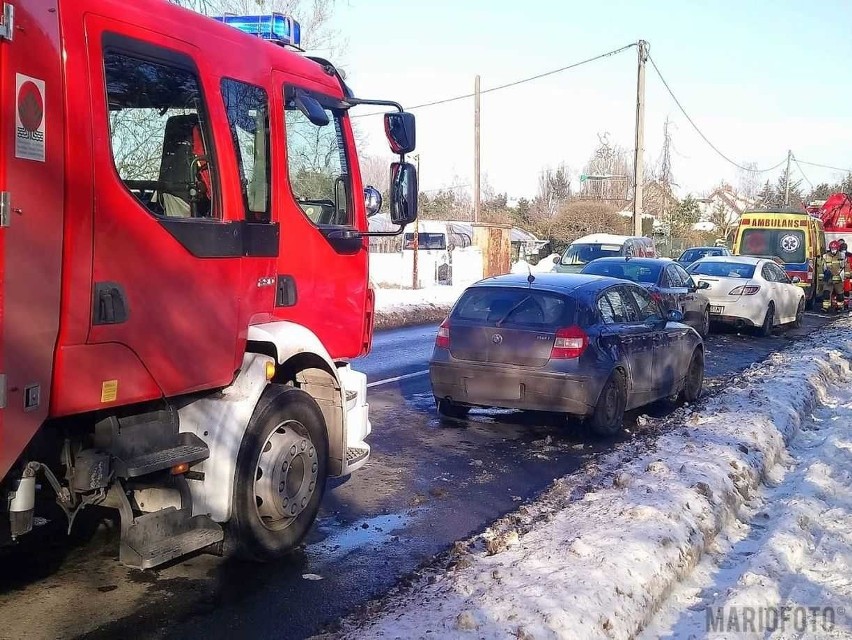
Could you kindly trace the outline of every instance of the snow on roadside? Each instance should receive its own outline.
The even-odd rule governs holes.
[[[710,637],[764,638],[799,637],[822,638],[849,638],[852,631],[852,456],[852,389],[845,387],[835,388],[792,442],[787,456],[769,472],[766,487],[761,488],[727,527],[687,581],[677,585],[651,624],[642,632],[641,639]]]
[[[437,286],[420,289],[400,289],[376,288],[375,329],[385,329],[417,324],[423,324],[442,321],[465,288],[460,286]]]
[[[455,545],[453,567],[426,575],[396,598],[372,606],[373,615],[364,621],[355,616],[343,622],[343,637],[422,638],[504,638],[512,635],[519,638],[629,638],[648,624],[675,584],[690,574],[718,533],[734,521],[746,502],[754,497],[767,473],[788,456],[787,447],[818,402],[829,402],[835,384],[852,380],[849,360],[852,356],[851,322],[844,320],[821,332],[816,341],[771,356],[766,363],[745,372],[740,386],[732,387],[702,403],[698,410],[688,411],[683,424],[659,436],[650,450],[623,464],[618,450],[604,457],[585,477],[564,477],[546,496],[512,514],[481,535]]]
[[[453,286],[438,285],[417,290],[376,287],[375,329],[388,329],[418,324],[437,323],[444,319],[455,302],[467,286]],[[534,273],[549,272],[553,267],[553,258],[559,254],[552,254],[535,265],[531,265],[522,260],[512,265],[511,273],[526,273],[530,270]]]

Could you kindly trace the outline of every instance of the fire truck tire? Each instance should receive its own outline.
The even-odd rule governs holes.
[[[325,490],[327,476],[328,436],[322,412],[314,399],[304,391],[272,383],[261,396],[241,443],[237,461],[232,517],[227,528],[226,552],[249,560],[264,561],[279,558],[291,551],[302,541],[314,522]]]

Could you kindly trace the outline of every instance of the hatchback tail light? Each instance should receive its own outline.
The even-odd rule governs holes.
[[[735,288],[730,291],[728,295],[754,295],[760,290],[760,286],[756,285],[743,285]]]
[[[449,349],[450,343],[450,333],[449,320],[445,319],[439,327],[436,339],[435,346],[440,348]]]
[[[588,346],[588,336],[579,326],[573,326],[568,328],[564,328],[557,330],[550,357],[552,359],[572,359],[580,357]]]
[[[658,292],[654,291],[650,293],[652,300],[659,304],[663,304],[663,299],[661,294]]]

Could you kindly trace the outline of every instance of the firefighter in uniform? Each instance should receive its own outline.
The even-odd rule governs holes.
[[[845,260],[839,254],[840,244],[836,241],[832,241],[829,245],[829,252],[824,255],[823,260],[824,269],[823,276],[822,306],[824,311],[830,311],[838,312],[844,305]]]
[[[852,278],[852,252],[848,251],[848,247],[843,237],[838,240],[839,244],[839,256],[844,262],[846,277],[843,283],[844,287],[844,308],[848,311],[852,305]]]

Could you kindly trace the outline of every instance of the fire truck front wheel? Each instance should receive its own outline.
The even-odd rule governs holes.
[[[278,558],[293,550],[302,540],[315,520],[326,485],[328,446],[326,426],[321,410],[314,399],[304,391],[280,385],[270,385],[259,401],[245,434],[238,455],[232,519],[229,524],[227,550],[246,559],[262,561]]]

